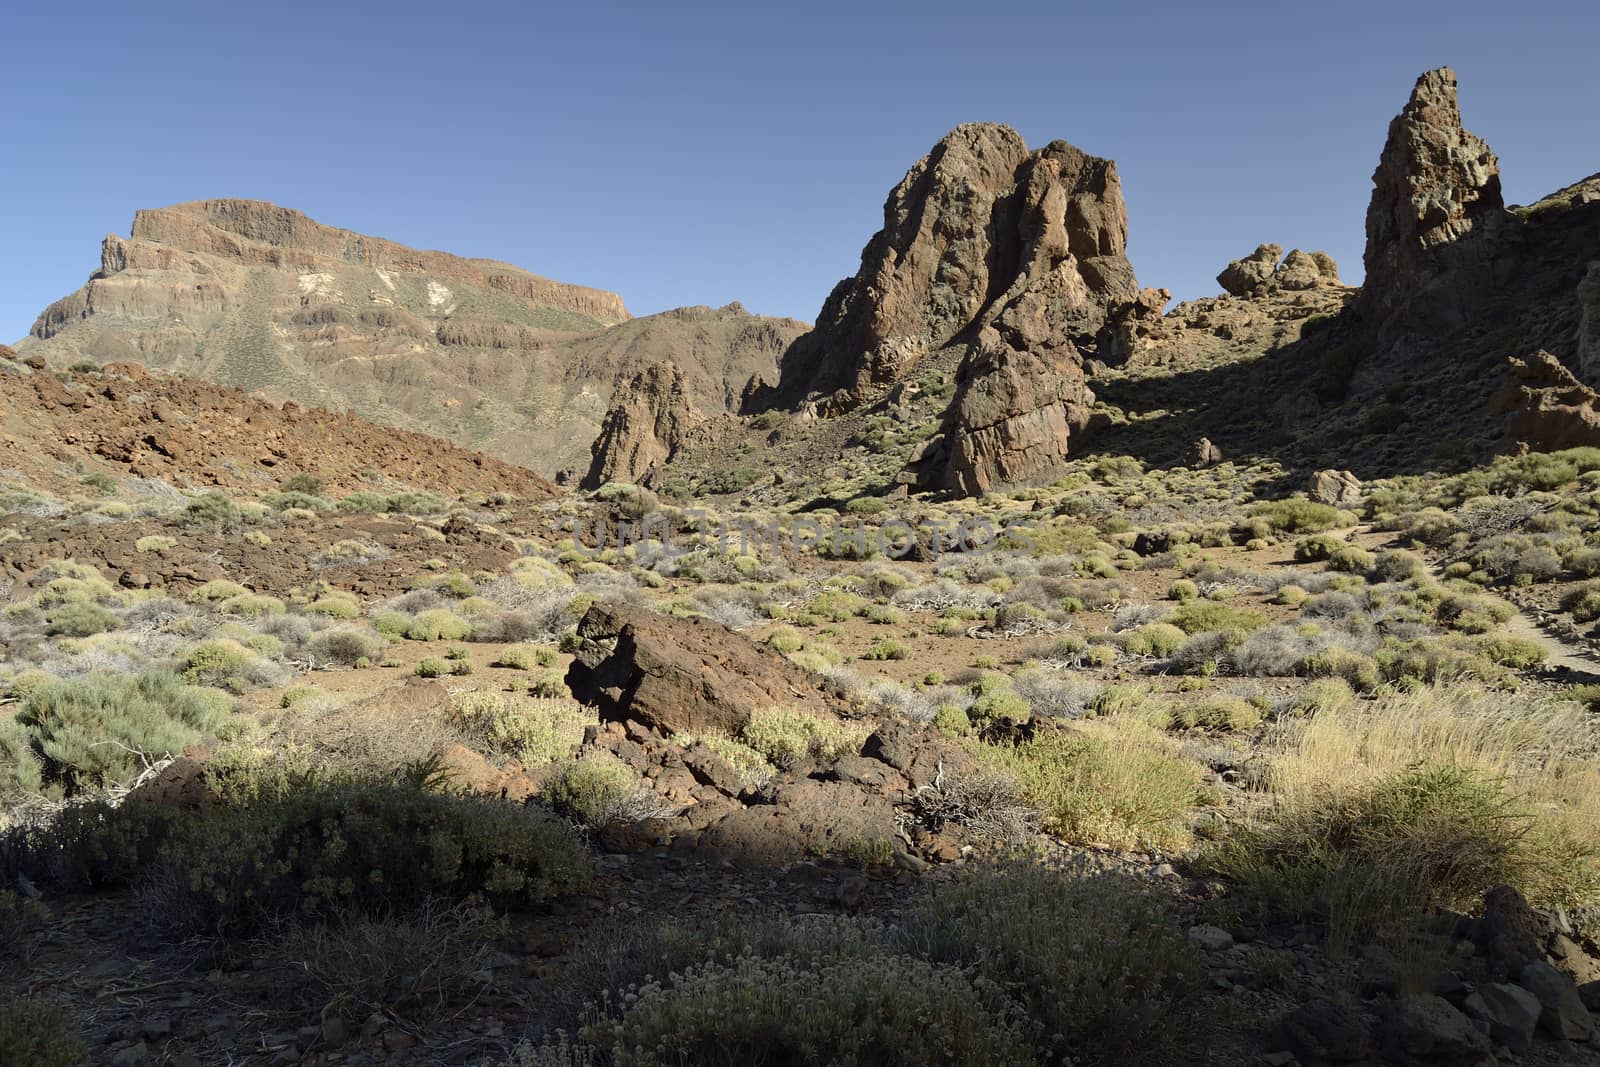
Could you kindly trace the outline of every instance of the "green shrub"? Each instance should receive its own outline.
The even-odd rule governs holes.
[[[121,625],[121,619],[116,613],[97,604],[84,602],[68,602],[45,613],[45,633],[51,636],[86,637],[116,629]]]
[[[238,527],[242,521],[242,514],[238,506],[223,492],[212,489],[189,501],[176,519],[180,524],[196,527],[229,530]]]
[[[1107,845],[1113,847],[1161,847],[1181,843],[1187,838],[1182,818],[1199,797],[1199,769],[1181,760],[1155,739],[1144,739],[1131,729],[1127,733],[1042,730],[1020,744],[985,746],[980,753],[988,764],[1015,777],[1026,799],[1042,811],[1048,828],[1069,843]]]
[[[779,626],[766,639],[766,644],[775,650],[786,655],[800,650],[804,644],[800,633],[790,626]]]
[[[1195,583],[1187,579],[1178,579],[1170,584],[1167,591],[1168,599],[1183,602],[1194,600],[1198,598],[1198,588]]]
[[[11,1067],[74,1067],[83,1062],[89,1050],[68,1025],[64,1012],[60,1007],[41,998],[29,998],[0,1000],[0,1064]]]
[[[468,639],[472,631],[470,623],[446,609],[433,609],[420,613],[412,618],[404,634],[409,640],[432,641],[451,641]]]
[[[566,826],[533,808],[440,793],[431,783],[438,775],[427,767],[404,781],[293,778],[254,801],[179,813],[161,806],[135,803],[114,807],[97,802],[73,806],[54,824],[31,833],[25,847],[24,865],[72,886],[121,886],[149,873],[155,919],[183,932],[248,933],[281,918],[323,918],[355,914],[379,915],[412,910],[435,898],[463,899],[478,894],[497,906],[534,904],[585,888],[592,873],[582,845]]]
[[[38,793],[43,787],[44,765],[34,750],[28,729],[14,717],[0,717],[0,805],[6,805],[25,796]]]
[[[1385,922],[1423,915],[1435,908],[1466,909],[1480,901],[1485,890],[1502,883],[1518,886],[1539,902],[1575,902],[1594,890],[1593,859],[1552,822],[1542,822],[1535,810],[1509,794],[1501,780],[1477,770],[1448,764],[1416,767],[1358,789],[1273,805],[1261,818],[1218,844],[1208,855],[1207,864],[1246,893],[1290,915],[1329,923],[1335,941],[1344,942]]]
[[[351,620],[359,617],[361,613],[360,607],[353,595],[336,593],[321,597],[311,602],[305,609],[307,613],[343,620]]]
[[[1346,543],[1340,538],[1331,534],[1322,533],[1303,538],[1296,542],[1294,549],[1294,559],[1299,562],[1314,562],[1326,560],[1335,552],[1345,547]]]
[[[176,538],[165,535],[147,535],[139,538],[135,541],[135,550],[141,552],[163,552],[177,546]]]
[[[616,823],[634,822],[666,814],[664,807],[631,767],[610,756],[590,755],[569,764],[546,787],[544,795],[557,809],[578,819],[588,826],[599,828]]]
[[[729,961],[694,965],[629,992],[619,1018],[604,1018],[584,1029],[584,1035],[611,1054],[616,1067],[673,1067],[690,1063],[704,1067],[739,1067],[758,1063],[776,1067],[800,1067],[807,1064],[871,1064],[880,1067],[1014,1067],[1034,1061],[1015,1010],[995,994],[974,988],[957,969],[907,957],[873,955],[862,958],[806,960],[744,956]]]
[[[925,897],[907,916],[899,936],[917,954],[991,981],[1021,1004],[1041,1031],[1046,1063],[1118,1063],[1131,1054],[1152,1055],[1178,1034],[1167,1020],[1175,1005],[1197,987],[1198,960],[1169,902],[1145,885],[1124,877],[1081,878],[1033,864],[1015,863],[969,871]]]
[[[1173,724],[1189,729],[1199,729],[1211,731],[1235,731],[1248,730],[1259,724],[1263,718],[1261,710],[1242,698],[1220,694],[1198,702],[1176,705],[1173,710]]]
[[[1375,559],[1373,553],[1357,545],[1346,543],[1328,555],[1328,566],[1330,570],[1348,573],[1364,573],[1372,569]]]
[[[864,728],[826,721],[802,711],[774,708],[757,711],[741,732],[740,740],[776,767],[785,770],[809,758],[830,763],[845,755],[858,752],[867,732]]]
[[[1180,628],[1164,621],[1145,624],[1121,635],[1123,650],[1131,655],[1163,657],[1172,655],[1185,641],[1185,632]]]
[[[904,646],[891,639],[883,639],[876,642],[863,652],[862,658],[870,661],[901,660],[906,658],[909,653]]]
[[[1332,528],[1340,522],[1340,512],[1332,506],[1297,498],[1257,503],[1251,510],[1252,515],[1265,519],[1273,530],[1288,533],[1316,533]]]
[[[238,642],[225,637],[200,643],[184,657],[182,667],[182,680],[191,685],[215,686],[238,690],[245,688],[244,675],[257,661],[259,656]]]
[[[540,766],[566,757],[581,743],[585,727],[594,722],[594,716],[572,699],[522,697],[491,692],[475,691],[456,695],[453,699],[451,721],[454,726],[474,741],[474,745],[492,754],[516,756],[526,767]]]
[[[58,785],[70,794],[86,788],[130,780],[145,768],[139,753],[153,758],[181,752],[183,748],[223,729],[233,705],[228,696],[215,690],[184,685],[171,674],[154,672],[132,677],[104,674],[49,682],[31,691],[22,701],[15,722],[27,733],[29,744],[42,763],[45,781]]]
[[[1257,609],[1232,605],[1209,600],[1196,600],[1181,604],[1168,621],[1189,635],[1218,631],[1230,631],[1243,636],[1268,624],[1267,616]]]

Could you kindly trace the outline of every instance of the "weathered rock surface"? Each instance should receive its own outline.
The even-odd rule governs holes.
[[[1325,999],[1313,999],[1295,1008],[1279,1024],[1277,1034],[1278,1042],[1305,1064],[1361,1062],[1368,1057],[1371,1047],[1371,1038],[1369,1029],[1358,1013],[1349,1006]]]
[[[895,813],[887,799],[847,783],[807,779],[785,784],[771,792],[770,803],[754,804],[729,814],[708,827],[699,839],[701,846],[732,861],[753,865],[783,867],[809,856],[843,855],[875,843],[886,850],[895,832]]]
[[[1308,488],[1308,497],[1315,502],[1327,504],[1337,507],[1348,508],[1359,504],[1362,496],[1362,483],[1351,471],[1327,469],[1313,473]]]
[[[1014,129],[990,124],[967,124],[953,130],[907,173],[885,203],[885,226],[867,243],[858,275],[839,283],[824,305],[816,328],[785,351],[776,388],[752,387],[744,409],[802,405],[824,417],[857,407],[931,363],[957,364],[958,390],[943,418],[942,434],[918,466],[923,486],[971,494],[1044,475],[1066,455],[1073,438],[1087,428],[1090,395],[1081,372],[1083,352],[1125,346],[1123,321],[1157,314],[1170,294],[1140,290],[1126,256],[1126,211],[1115,166],[1059,140],[1031,153]]]
[[[1600,387],[1600,261],[1591,262],[1577,290],[1580,309],[1580,318],[1577,363],[1584,381],[1592,387]]]
[[[1441,67],[1419,77],[1407,105],[1393,121],[1373,179],[1374,189],[1366,217],[1365,279],[1359,306],[1362,317],[1378,328],[1380,348],[1410,350],[1425,347],[1425,340],[1462,326],[1473,317],[1483,287],[1495,281],[1495,261],[1489,248],[1498,230],[1515,221],[1504,208],[1498,160],[1483,140],[1463,128],[1454,71]]]
[[[1519,985],[1537,998],[1541,1006],[1540,1026],[1550,1036],[1569,1041],[1586,1041],[1593,1035],[1595,1028],[1594,1018],[1585,1006],[1572,978],[1541,959],[1525,965],[1518,979]]]
[[[619,386],[593,445],[591,465],[580,486],[589,490],[611,481],[647,483],[652,474],[671,459],[704,418],[691,402],[682,372],[674,364],[662,362],[653,365]]]
[[[1479,987],[1465,999],[1464,1010],[1469,1017],[1487,1023],[1491,1039],[1515,1051],[1525,1051],[1532,1043],[1542,1010],[1541,1004],[1535,996],[1519,986],[1506,983],[1497,983]]]
[[[1275,244],[1262,244],[1248,257],[1230,262],[1218,276],[1217,281],[1230,296],[1247,297],[1275,291],[1301,291],[1325,287],[1339,287],[1340,283],[1336,262],[1325,252],[1305,252],[1296,248],[1284,256],[1282,246]]]
[[[1192,443],[1186,451],[1183,461],[1186,466],[1197,469],[1208,468],[1221,463],[1224,459],[1222,451],[1209,438],[1201,437]]]
[[[1572,447],[1600,444],[1600,394],[1582,383],[1553,355],[1541,350],[1525,360],[1511,358],[1508,378],[1492,401],[1493,411],[1506,416],[1506,435],[1511,442],[1521,442],[1536,450],[1555,450]]]
[[[737,402],[737,391],[753,374],[775,375],[777,357],[805,324],[749,315],[741,306],[685,308],[633,320],[616,294],[553,281],[506,264],[422,250],[324,225],[291,210],[256,201],[208,200],[137,213],[129,238],[106,237],[99,269],[82,288],[42,312],[23,348],[59,367],[83,360],[137,362],[259,392],[272,401],[353,410],[377,421],[454,440],[546,472],[586,462],[614,385],[663,359],[682,368],[688,393],[702,410],[725,410]]]
[[[602,720],[633,721],[667,733],[704,732],[736,737],[757,710],[779,707],[808,712],[832,719],[840,709],[833,697],[819,687],[818,678],[751,640],[703,618],[677,619],[619,603],[602,603],[592,606],[577,627],[582,642],[565,678],[575,698],[598,707]]]
[[[1477,1029],[1468,1018],[1442,997],[1431,995],[1413,995],[1400,998],[1391,1008],[1385,1021],[1385,1044],[1391,1062],[1448,1065],[1452,1067],[1489,1067],[1496,1063],[1489,1038]]]

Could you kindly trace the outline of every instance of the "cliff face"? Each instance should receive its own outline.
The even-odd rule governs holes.
[[[649,484],[658,470],[669,462],[703,419],[690,400],[682,371],[670,363],[656,363],[618,387],[599,434],[594,443],[590,468],[580,485],[591,490],[611,481]]]
[[[317,222],[298,212],[259,201],[208,200],[137,213],[129,237],[107,236],[99,269],[82,288],[41,313],[24,348],[60,367],[80,360],[133,361],[255,391],[272,400],[354,411],[382,423],[439,436],[549,473],[586,461],[614,385],[662,358],[679,363],[697,405],[725,409],[752,374],[774,374],[776,356],[804,324],[748,315],[740,307],[690,309],[634,320],[615,293],[552,281],[507,264],[415,249]]]
[[[1110,346],[1119,323],[1145,304],[1164,305],[1167,294],[1139,289],[1126,254],[1127,218],[1115,165],[1060,141],[1030,152],[1017,133],[1004,125],[972,124],[957,127],[907,172],[885,203],[884,227],[866,244],[859,273],[837,286],[823,307],[815,331],[796,341],[783,356],[777,386],[752,388],[745,409],[803,404],[808,396],[823,413],[858,407],[935,361],[959,360],[959,387],[938,440],[918,464],[918,477],[925,486],[969,493],[1045,475],[1067,454],[1069,439],[1086,428],[1092,396],[1083,380],[1082,356]]]

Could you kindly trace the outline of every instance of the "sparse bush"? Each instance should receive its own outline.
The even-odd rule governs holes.
[[[1018,695],[1028,702],[1033,714],[1045,718],[1075,719],[1083,716],[1102,688],[1094,682],[1077,675],[1038,670],[1021,671],[1014,679],[1013,684]]]
[[[991,981],[1022,1004],[1039,1027],[1045,1062],[1118,1063],[1131,1053],[1155,1053],[1178,1035],[1167,1021],[1174,1006],[1198,986],[1198,960],[1169,903],[1148,887],[1117,875],[1083,878],[1029,863],[1012,863],[970,871],[925,897],[908,915],[898,937],[913,952]]]
[[[904,646],[893,640],[885,638],[876,642],[867,649],[862,655],[862,659],[879,661],[886,660],[904,660],[909,653]]]
[[[1303,499],[1296,498],[1258,503],[1251,510],[1251,514],[1266,520],[1273,530],[1289,533],[1318,533],[1336,526],[1341,518],[1337,508]]]
[[[432,609],[420,613],[411,619],[405,630],[406,639],[425,641],[451,641],[468,639],[472,633],[472,625],[447,609]]]
[[[1195,702],[1178,704],[1173,709],[1173,724],[1184,728],[1222,732],[1248,730],[1259,724],[1263,718],[1261,710],[1244,699],[1232,695],[1220,694]]]
[[[233,702],[216,690],[184,685],[169,673],[149,673],[133,677],[102,674],[48,682],[31,691],[21,702],[15,721],[26,732],[31,748],[41,762],[45,781],[63,788],[69,795],[90,788],[132,779],[145,768],[142,755],[153,758],[181,752],[183,748],[223,729]]]
[[[177,521],[183,525],[227,531],[237,528],[243,522],[241,510],[225,493],[212,489],[189,501],[177,517]]]
[[[540,766],[568,756],[581,743],[585,727],[594,722],[594,716],[571,698],[532,698],[480,691],[456,694],[453,700],[451,723],[471,739],[475,745],[492,754],[516,756],[526,767]]]
[[[1197,599],[1199,595],[1198,588],[1195,583],[1187,579],[1178,579],[1170,584],[1167,591],[1167,597],[1173,601],[1185,602]]]
[[[638,822],[671,814],[671,810],[640,778],[631,767],[611,756],[591,755],[569,764],[546,788],[544,795],[560,810],[595,828],[621,823]]]
[[[310,660],[317,666],[355,666],[364,660],[371,661],[380,656],[385,648],[385,642],[379,634],[364,627],[351,625],[334,627],[318,632],[310,638],[306,645],[306,652]]]
[[[808,759],[830,762],[859,750],[867,732],[864,728],[826,721],[801,711],[775,708],[755,712],[739,738],[777,768],[786,769]]]
[[[1211,631],[1234,631],[1241,637],[1265,625],[1268,621],[1266,615],[1257,609],[1232,605],[1209,600],[1198,600],[1182,604],[1171,616],[1170,622],[1190,635]]]
[[[0,1000],[0,1062],[10,1067],[74,1067],[83,1062],[89,1050],[69,1026],[62,1008],[42,998],[28,998]]]

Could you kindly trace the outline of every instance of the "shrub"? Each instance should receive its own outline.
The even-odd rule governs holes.
[[[1248,893],[1292,915],[1328,922],[1338,943],[1387,921],[1421,915],[1434,908],[1468,909],[1493,885],[1508,884],[1541,888],[1570,883],[1579,849],[1561,833],[1539,832],[1534,813],[1507,793],[1500,778],[1452,763],[1413,768],[1342,793],[1301,796],[1270,808],[1261,820],[1219,844],[1209,855],[1209,866]]]
[[[1182,602],[1194,600],[1199,596],[1198,589],[1195,583],[1186,579],[1178,579],[1170,584],[1167,591],[1167,597],[1172,600]]]
[[[1241,637],[1265,625],[1268,621],[1266,615],[1257,609],[1232,605],[1208,600],[1197,600],[1182,604],[1172,615],[1170,622],[1190,635],[1211,631],[1233,631],[1238,633]]]
[[[28,729],[13,716],[0,717],[0,805],[6,805],[27,795],[38,793],[43,785],[44,766],[33,747]]]
[[[775,650],[786,655],[800,650],[803,645],[803,639],[797,630],[790,626],[779,626],[766,639],[766,643]]]
[[[247,687],[247,675],[259,660],[255,653],[238,642],[226,637],[199,643],[182,660],[182,680],[189,684],[223,687],[239,692]]]
[[[472,625],[447,609],[432,609],[420,613],[411,619],[404,634],[409,640],[432,641],[451,641],[468,639],[472,631]]]
[[[1198,702],[1177,705],[1173,710],[1173,724],[1184,728],[1214,731],[1238,731],[1250,729],[1259,724],[1262,718],[1261,710],[1242,698],[1229,695],[1218,695]]]
[[[176,815],[152,804],[77,804],[73,818],[33,833],[27,844],[28,864],[99,885],[126,883],[144,871],[154,917],[178,930],[244,933],[280,917],[314,918],[353,914],[381,915],[412,910],[435,898],[463,899],[477,893],[497,906],[538,903],[586,887],[591,872],[581,844],[567,828],[536,809],[443,794],[430,786],[424,772],[400,782],[363,779],[294,779],[251,803],[220,806]]]
[[[177,521],[183,525],[228,530],[238,527],[242,521],[242,514],[238,506],[223,492],[212,489],[189,501],[178,516]]]
[[[1174,653],[1185,641],[1185,632],[1177,626],[1164,622],[1155,622],[1140,626],[1122,635],[1121,645],[1124,651],[1131,655],[1166,657]]]
[[[982,977],[1015,998],[1040,1027],[1046,1062],[1117,1063],[1130,1054],[1156,1052],[1176,1031],[1166,1022],[1175,1004],[1197,987],[1198,960],[1169,903],[1146,886],[1125,877],[1078,878],[1034,864],[1012,863],[971,871],[925,897],[909,913],[898,936],[916,954]]]
[[[1034,715],[1046,718],[1078,718],[1083,716],[1100,691],[1100,685],[1077,675],[1037,670],[1029,670],[1018,673],[1013,682],[1017,694],[1027,701]]]
[[[1259,503],[1251,509],[1251,514],[1266,520],[1273,530],[1289,533],[1316,533],[1335,527],[1340,519],[1340,512],[1332,506],[1297,498]]]
[[[360,626],[337,626],[315,633],[306,644],[306,652],[313,663],[318,666],[336,665],[345,666],[356,666],[362,662],[376,659],[384,650],[385,642],[379,634]]]
[[[164,552],[177,546],[177,539],[166,535],[147,535],[139,538],[135,541],[135,550],[139,552]]]
[[[121,625],[121,619],[116,613],[97,604],[78,601],[65,603],[45,613],[45,633],[51,636],[86,637],[116,629]]]
[[[103,674],[49,682],[33,690],[23,700],[15,718],[42,764],[46,781],[58,784],[70,794],[92,787],[129,780],[145,769],[140,754],[156,757],[181,752],[183,748],[221,730],[230,715],[231,700],[216,690],[184,685],[171,674],[155,672],[133,677]]]
[[[351,620],[361,616],[360,606],[352,594],[335,593],[320,597],[305,607],[307,613],[343,620]]]
[[[1070,843],[1102,844],[1114,847],[1160,846],[1180,843],[1187,837],[1182,820],[1200,790],[1198,769],[1175,756],[1159,737],[1146,736],[1134,723],[1112,729],[1089,732],[1042,730],[1020,744],[985,746],[981,754],[988,764],[1015,777],[1026,798],[1043,812],[1047,828]]]
[[[1328,557],[1328,566],[1330,570],[1348,573],[1364,573],[1374,566],[1374,554],[1358,545],[1346,544],[1332,552]]]
[[[544,795],[560,810],[595,828],[656,818],[672,813],[652,790],[646,787],[633,769],[614,757],[591,755],[569,764],[546,788]]]
[[[1346,543],[1340,538],[1334,535],[1323,533],[1303,538],[1296,543],[1294,549],[1294,559],[1298,562],[1314,562],[1326,560],[1336,552],[1345,547]]]
[[[858,752],[867,732],[864,728],[826,721],[801,711],[774,708],[757,711],[741,732],[740,739],[777,768],[786,769],[808,759],[832,762],[845,755]]]
[[[453,699],[451,723],[474,742],[474,746],[494,754],[516,756],[526,767],[540,766],[568,756],[582,741],[584,730],[595,718],[573,699],[532,698],[480,691],[457,694]]]
[[[934,1064],[1010,1067],[1032,1060],[1016,1011],[997,996],[974,988],[958,969],[886,954],[859,958],[811,960],[749,956],[692,966],[629,992],[621,1017],[604,1018],[584,1029],[585,1036],[610,1052],[617,1067],[666,1067],[683,1064],[729,1067],[748,1064],[872,1064],[884,1067],[923,1067]]]
[[[880,661],[887,660],[904,660],[909,653],[904,646],[891,639],[883,639],[876,642],[863,652],[862,658],[866,660]]]
[[[89,1050],[68,1025],[63,1011],[60,1007],[41,998],[29,998],[0,1000],[0,1062],[19,1067],[72,1067],[83,1062]]]
[[[1585,582],[1566,593],[1561,600],[1562,609],[1572,614],[1575,621],[1585,623],[1600,619],[1600,582]]]

